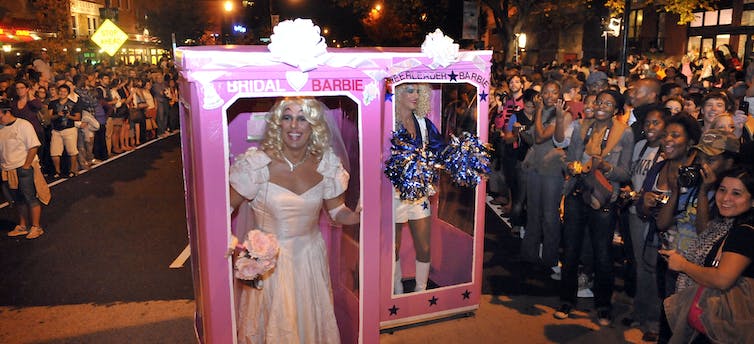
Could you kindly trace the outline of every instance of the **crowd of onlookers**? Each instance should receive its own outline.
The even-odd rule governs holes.
[[[633,301],[633,313],[622,320],[623,325],[641,327],[646,341],[666,342],[672,334],[682,335],[664,301],[688,288],[704,287],[726,290],[740,277],[753,277],[754,226],[748,232],[740,226],[754,224],[752,172],[754,115],[754,64],[743,65],[725,46],[696,58],[685,56],[678,61],[630,56],[622,78],[619,63],[591,61],[538,66],[495,65],[490,105],[490,142],[495,148],[495,161],[488,188],[493,204],[502,208],[516,234],[520,234],[522,270],[557,280],[561,304],[553,315],[560,320],[569,317],[579,297],[594,297],[597,322],[605,327],[613,322],[612,301],[615,287],[614,242],[622,242],[624,291]],[[712,265],[721,252],[728,276],[721,277]],[[718,334],[696,331],[696,341],[719,340]]]
[[[18,65],[3,65],[0,77],[0,99],[10,100],[13,115],[31,122],[42,145],[38,153],[43,173],[49,178],[73,177],[81,171],[113,156],[134,149],[141,144],[179,129],[177,73],[169,56],[162,56],[157,64],[111,64],[106,60],[96,64],[88,63],[71,64],[51,63],[46,50],[29,53]]]

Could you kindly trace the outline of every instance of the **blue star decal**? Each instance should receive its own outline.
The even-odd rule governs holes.
[[[386,103],[388,101],[392,102],[393,101],[392,97],[393,99],[393,93],[388,92],[387,91],[385,95],[385,99]]]
[[[483,90],[482,93],[479,94],[480,98],[480,101],[487,101],[487,99],[488,93],[485,93]]]
[[[392,316],[393,315],[397,315],[397,311],[400,309],[394,305],[392,307],[388,309],[390,313],[388,314]]]
[[[469,299],[470,297],[471,292],[468,290],[466,290],[463,294],[462,292],[463,299]]]
[[[458,75],[453,72],[455,71],[450,71],[452,72],[448,75],[449,77],[449,81],[457,81],[457,79],[456,79]]]
[[[436,296],[433,296],[432,298],[428,300],[429,304],[429,307],[433,306],[434,304],[436,307],[438,299]]]
[[[429,206],[429,202],[428,201],[424,201],[422,204],[422,208],[425,210],[427,210]]]

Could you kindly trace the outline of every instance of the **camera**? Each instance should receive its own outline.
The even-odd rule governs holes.
[[[666,250],[670,250],[675,248],[674,244],[675,238],[674,234],[670,232],[666,231],[659,233],[659,237],[661,246],[661,249]]]
[[[678,182],[681,187],[690,187],[695,186],[700,184],[702,180],[701,169],[701,165],[697,164],[692,164],[692,165],[680,167],[678,173],[679,173]]]
[[[528,129],[526,125],[522,125],[520,126],[514,126],[513,130],[517,133],[525,132]]]
[[[638,194],[637,192],[632,190],[632,191],[627,192],[623,191],[619,193],[619,196],[616,202],[616,205],[620,208],[624,208],[629,206],[633,204],[634,200],[637,196]]]

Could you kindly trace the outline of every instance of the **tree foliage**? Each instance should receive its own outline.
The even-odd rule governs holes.
[[[582,24],[589,16],[596,15],[595,10],[596,6],[592,1],[576,0],[551,0],[547,1],[533,0],[481,0],[484,10],[490,11],[494,19],[497,38],[501,42],[507,60],[513,54],[515,47],[514,41],[515,33],[524,32],[542,31],[556,33],[561,32],[574,25]]]
[[[37,18],[36,22],[39,23],[38,29],[44,32],[50,32],[57,33],[55,39],[48,39],[29,42],[28,47],[33,50],[38,50],[42,48],[46,48],[52,60],[59,61],[68,61],[70,58],[69,53],[63,50],[73,46],[74,40],[71,24],[70,13],[70,0],[31,0],[31,7]]]
[[[433,31],[444,23],[448,14],[449,0],[384,0],[378,3],[373,0],[330,0],[342,8],[351,8],[356,15],[360,18],[369,42],[376,45],[405,46],[415,46],[420,45],[426,34]],[[376,9],[379,3],[380,9]]]
[[[680,17],[678,24],[683,25],[688,23],[694,20],[694,11],[702,9],[707,10],[713,9],[714,0],[666,0],[664,1],[657,1],[659,8],[667,12],[678,14]],[[625,0],[607,0],[605,6],[611,10],[613,16],[618,16],[623,13],[625,6]],[[650,0],[646,0],[644,4],[646,5],[654,3],[656,1]]]
[[[149,30],[151,35],[159,38],[161,47],[170,50],[172,42],[172,34],[175,33],[176,41],[178,45],[184,45],[186,41],[200,42],[210,24],[207,14],[202,12],[202,7],[197,5],[196,1],[171,1],[169,4],[164,1],[154,1],[152,6],[147,6],[145,20],[145,25]]]

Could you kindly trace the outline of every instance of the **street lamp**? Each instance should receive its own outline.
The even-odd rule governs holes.
[[[234,6],[233,1],[227,0],[223,4],[224,13],[223,16],[223,24],[221,29],[222,43],[227,45],[228,40],[230,25],[228,17],[233,10]]]
[[[515,35],[516,39],[515,41],[516,45],[515,52],[515,60],[514,62],[518,63],[519,61],[519,49],[523,50],[524,48],[525,50],[526,42],[526,34],[524,33],[516,33]]]

